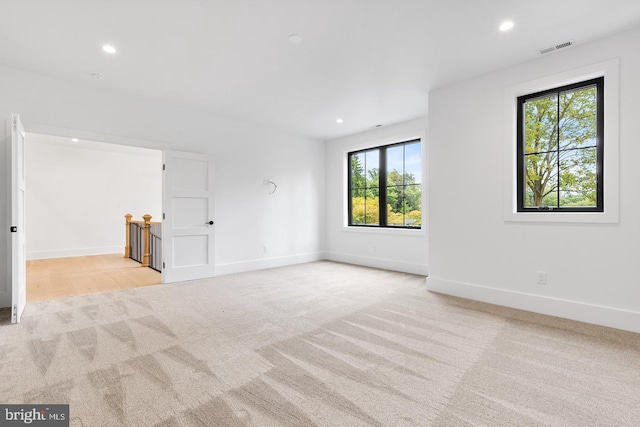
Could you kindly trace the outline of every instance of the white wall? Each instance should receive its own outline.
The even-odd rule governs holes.
[[[73,142],[68,138],[28,133],[25,145],[25,168],[27,189],[25,198],[27,259],[37,259],[115,253],[122,253],[125,245],[124,215],[131,212],[134,220],[141,220],[144,214],[152,214],[152,221],[161,221],[162,209],[162,152],[157,150],[88,141]]]
[[[346,227],[344,217],[347,199],[345,191],[345,179],[346,153],[367,147],[401,141],[406,138],[419,136],[423,138],[422,149],[424,153],[429,142],[424,140],[428,120],[424,118],[409,121],[326,142],[326,225],[325,257],[332,260],[427,275],[428,271],[427,256],[427,242],[426,223],[429,217],[423,217],[424,229],[420,232],[413,230],[392,230],[388,229],[372,230],[357,229]],[[428,191],[430,184],[428,180],[423,185],[423,197]]]
[[[317,259],[321,256],[319,231],[322,226],[319,209],[324,198],[324,159],[322,142],[263,127],[235,121],[207,112],[169,104],[159,100],[144,99],[103,87],[100,81],[72,82],[7,67],[0,67],[0,135],[6,135],[7,127],[3,118],[9,118],[12,112],[20,113],[27,132],[42,133],[67,137],[78,136],[86,139],[213,154],[216,159],[216,263],[221,273]],[[6,225],[0,228],[0,307],[10,304],[10,272],[6,264],[9,240],[6,196],[7,186],[6,173],[2,171],[4,181],[0,186],[0,221]],[[267,172],[281,186],[273,197],[252,197],[264,190],[262,180]],[[7,165],[7,141],[0,142],[0,164]],[[268,236],[258,234],[252,220],[268,225]],[[264,253],[261,246],[266,243],[269,251]],[[291,168],[290,160],[295,160],[295,166]],[[247,219],[248,208],[253,214]]]
[[[428,165],[429,193],[429,289],[441,292],[554,315],[640,332],[640,281],[636,267],[640,261],[640,192],[637,188],[640,178],[638,137],[640,133],[640,30],[633,30],[588,45],[578,46],[521,65],[432,91],[429,98],[429,161]],[[616,57],[620,59],[620,171],[608,171],[620,175],[620,222],[613,224],[507,223],[503,218],[503,161],[505,139],[504,94],[507,87],[600,62]],[[537,270],[548,272],[548,285],[536,285]]]
[[[324,146],[314,141],[298,141],[294,143],[279,141],[257,144],[251,152],[241,151],[225,154],[216,164],[216,275],[317,260],[322,256],[320,252],[323,220],[321,216],[324,194]],[[274,186],[263,184],[266,178],[278,185],[276,191],[272,194]]]

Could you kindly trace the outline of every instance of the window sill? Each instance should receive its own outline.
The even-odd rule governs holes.
[[[604,212],[600,213],[596,212],[507,212],[504,217],[505,222],[519,222],[542,223],[581,223],[585,224],[592,223],[619,223],[617,212]]]
[[[395,235],[411,237],[421,237],[426,236],[426,231],[424,227],[420,229],[393,228],[383,227],[369,227],[347,226],[343,226],[343,231],[353,233],[373,234],[390,235]]]

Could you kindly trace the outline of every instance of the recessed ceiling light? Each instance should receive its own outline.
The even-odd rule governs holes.
[[[343,119],[341,118],[337,118],[336,121],[336,123],[340,124],[343,123]]]
[[[79,142],[79,139],[77,138],[72,138],[71,141],[74,142]]]
[[[513,28],[514,24],[512,21],[505,21],[499,26],[499,30],[504,32],[509,30]]]
[[[293,44],[298,44],[302,43],[303,39],[300,35],[294,34],[293,34],[289,36],[289,42]]]
[[[102,50],[107,53],[114,54],[116,53],[116,50],[114,46],[110,44],[106,44],[102,46]]]

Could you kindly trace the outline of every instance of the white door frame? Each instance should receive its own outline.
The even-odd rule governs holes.
[[[29,133],[35,133],[61,137],[84,139],[99,142],[159,150],[164,152],[170,148],[169,144],[153,141],[92,132],[76,130],[77,129],[64,128],[34,123],[29,125]],[[7,256],[9,262],[12,258],[11,245],[7,245],[9,252]],[[165,224],[163,220],[163,236],[165,233]],[[165,283],[164,272],[162,275],[162,283]],[[7,164],[11,164],[11,159],[7,159]],[[161,195],[164,200],[164,187]],[[8,131],[12,128],[12,124],[8,124],[9,126]],[[7,173],[9,178],[11,173],[11,169]],[[163,208],[166,203],[162,200]],[[10,193],[6,197],[11,198]],[[11,132],[7,132],[9,137]],[[8,139],[7,143],[12,142]],[[26,267],[26,259],[25,261],[25,269]],[[10,222],[10,217],[7,221]]]
[[[11,271],[10,279],[11,283],[11,323],[19,323],[26,304],[26,264],[25,199],[25,131],[18,114],[12,114],[10,125],[11,135],[9,143],[10,161],[10,191],[11,195],[10,230],[10,249],[8,255],[9,270]]]
[[[61,137],[66,138],[77,138],[110,144],[115,144],[135,147],[152,149],[162,151],[169,148],[169,144],[141,139],[123,137],[119,136],[59,127],[34,123],[30,123],[28,132]],[[13,311],[13,298],[12,279],[11,274],[7,271],[7,303],[11,303],[11,308]],[[11,183],[12,171],[11,150],[7,150],[8,158],[6,159],[7,163],[7,178]],[[12,243],[7,243],[7,254],[8,270],[12,270],[12,260],[13,256]],[[13,116],[10,121],[7,117],[7,144],[11,144],[11,132],[13,128]],[[11,200],[11,189],[8,187],[7,201]],[[7,224],[11,222],[11,211],[8,211]],[[9,232],[7,237],[10,241],[13,233]],[[26,269],[26,258],[24,268]]]

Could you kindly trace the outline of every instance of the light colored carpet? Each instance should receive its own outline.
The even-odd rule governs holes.
[[[315,263],[227,276],[212,279],[109,292],[28,305],[20,326],[0,325],[0,403],[69,403],[73,426],[448,426],[477,425],[500,426],[552,425],[561,426],[637,426],[640,419],[640,335],[428,293],[423,277],[329,262]]]

